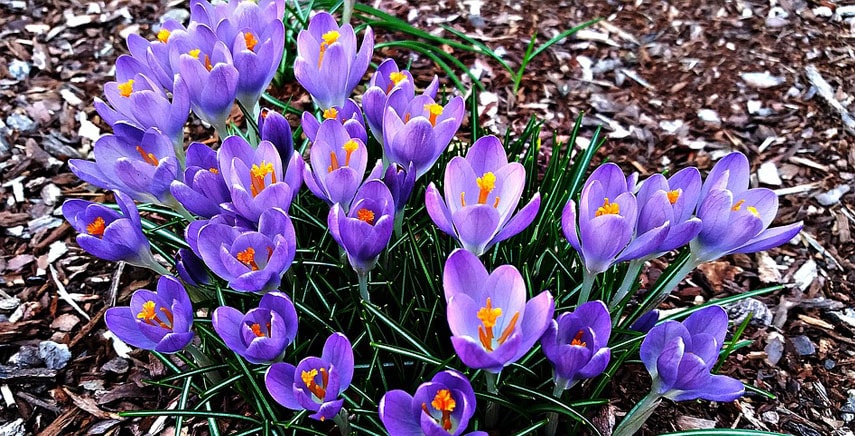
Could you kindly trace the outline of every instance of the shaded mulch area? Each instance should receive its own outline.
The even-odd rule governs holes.
[[[854,220],[852,186],[855,151],[839,117],[812,89],[804,70],[812,64],[836,90],[835,98],[845,106],[852,102],[852,24],[845,18],[825,15],[839,9],[834,2],[783,1],[774,7],[762,1],[706,2],[695,0],[652,2],[541,1],[384,3],[381,8],[424,29],[451,36],[438,26],[450,26],[488,45],[517,69],[532,33],[539,33],[538,43],[595,16],[605,20],[545,51],[526,68],[519,92],[513,92],[513,77],[493,60],[444,46],[478,76],[487,90],[479,95],[480,123],[492,132],[520,131],[532,114],[543,120],[543,160],[547,161],[555,137],[563,145],[578,114],[585,113],[583,134],[574,146],[583,148],[596,125],[604,125],[609,138],[597,157],[645,174],[695,165],[707,170],[725,152],[738,149],[748,155],[758,178],[752,184],[779,190],[781,207],[778,222],[806,221],[803,238],[764,254],[733,256],[697,270],[665,304],[665,308],[679,307],[780,283],[786,288],[731,310],[733,319],[750,310],[755,317],[745,336],[755,342],[729,360],[724,372],[778,396],[774,401],[753,393],[734,403],[711,408],[710,403],[663,404],[646,429],[649,434],[709,425],[770,430],[805,435],[851,433],[855,411],[855,356],[851,224]],[[88,156],[95,138],[106,130],[90,103],[110,76],[114,59],[125,50],[122,38],[133,31],[150,36],[158,18],[168,11],[180,20],[183,11],[140,1],[85,2],[0,0],[0,193],[0,227],[0,426],[10,434],[36,433],[140,434],[169,427],[167,419],[119,419],[117,411],[175,407],[176,393],[144,384],[167,373],[163,365],[143,352],[119,349],[104,335],[103,312],[114,300],[123,301],[133,289],[154,285],[149,273],[94,260],[74,245],[73,232],[57,211],[65,197],[105,200],[105,196],[82,185],[68,172],[67,159]],[[648,389],[648,379],[640,365],[629,365],[606,392],[612,403],[598,412],[598,423],[620,418]],[[413,55],[413,73],[423,86],[438,70],[429,60]],[[654,281],[666,264],[654,261],[643,280]],[[389,51],[397,56],[404,63],[409,54]],[[395,37],[378,31],[378,41]]]

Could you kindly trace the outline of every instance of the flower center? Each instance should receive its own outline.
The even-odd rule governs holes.
[[[351,158],[352,153],[357,150],[359,145],[355,140],[351,139],[346,142],[343,147],[346,153],[345,158],[345,162],[344,166],[349,166],[349,162]],[[328,166],[328,173],[338,169],[341,167],[338,161],[337,155],[334,151],[330,153],[330,166]]]
[[[323,111],[323,117],[325,120],[328,119],[336,119],[338,115],[338,111],[336,108],[332,107]]]
[[[155,167],[159,165],[159,161],[153,153],[148,153],[143,150],[140,146],[136,146],[136,150],[140,155],[144,162]]]
[[[118,84],[117,87],[121,96],[127,98],[132,94],[133,90],[133,85],[135,81],[134,79],[130,79],[123,83]]]
[[[171,33],[169,30],[161,28],[158,32],[156,38],[162,43],[167,43]]]
[[[323,401],[326,394],[326,389],[329,379],[328,371],[324,368],[320,368],[301,372],[301,379],[308,389],[318,400]],[[315,379],[320,371],[321,377],[321,385],[318,385]]]
[[[262,326],[258,323],[254,323],[250,325],[250,328],[254,334],[258,337],[271,337],[271,323],[267,321],[266,325],[266,329],[262,331]]]
[[[254,35],[250,32],[245,32],[244,34],[244,38],[246,46],[248,50],[253,51],[255,46],[259,42]]]
[[[487,297],[485,306],[480,309],[476,315],[483,325],[478,326],[480,340],[485,349],[489,352],[493,351],[493,346],[494,334],[493,329],[497,322],[498,317],[502,316],[502,308],[492,308],[491,298]],[[519,312],[516,312],[510,322],[497,340],[499,345],[504,343],[514,330],[519,317]]]
[[[237,260],[241,262],[249,267],[254,271],[259,270],[259,267],[255,260],[255,249],[252,247],[247,247],[245,250],[238,252],[236,256]]]
[[[100,216],[95,218],[92,222],[87,225],[86,230],[89,235],[95,236],[102,239],[105,229],[105,220]]]
[[[332,30],[323,34],[322,37],[323,41],[320,45],[319,55],[318,62],[318,68],[322,67],[321,66],[324,55],[328,47],[337,42],[340,35],[338,31]]]
[[[445,431],[450,431],[452,427],[451,414],[454,410],[456,406],[456,402],[448,389],[440,389],[436,394],[430,405],[443,414],[437,421]],[[429,412],[425,403],[422,403],[422,410],[433,418],[433,417]]]
[[[574,338],[571,340],[570,345],[572,346],[576,346],[587,347],[587,346],[586,342],[582,341],[582,337],[584,333],[584,331],[580,329],[576,334]]]
[[[392,72],[389,76],[391,83],[387,86],[386,93],[387,94],[397,85],[407,77],[401,72]]]
[[[210,169],[209,167],[209,172],[210,172],[214,174],[219,174],[218,168],[212,167]]]
[[[680,188],[676,190],[672,190],[667,192],[667,197],[669,201],[672,205],[676,203],[679,198],[681,192]]]
[[[482,175],[482,177],[477,177],[476,182],[480,190],[479,194],[478,203],[481,204],[485,204],[487,200],[488,195],[494,190],[495,186],[496,179],[495,175],[491,172],[487,172]],[[496,207],[498,204],[498,197],[496,200]]]
[[[597,217],[604,215],[611,214],[620,214],[620,208],[618,203],[610,203],[609,199],[605,197],[603,205],[596,210],[595,215]]]
[[[357,211],[357,218],[361,221],[365,222],[373,226],[375,218],[375,213],[368,209],[362,208]]]
[[[253,197],[255,197],[266,188],[266,177],[269,173],[271,176],[271,184],[278,182],[275,175],[273,163],[262,160],[260,164],[253,164],[250,171],[251,191]]]
[[[443,110],[442,106],[436,103],[424,105],[424,109],[429,112],[429,121],[435,128],[437,117],[442,114]]]
[[[159,311],[163,313],[167,321],[162,321],[159,317],[156,310],[156,303],[150,300],[145,302],[136,317],[149,325],[157,325],[165,329],[171,330],[173,323],[173,315],[171,311],[164,307],[160,307]]]

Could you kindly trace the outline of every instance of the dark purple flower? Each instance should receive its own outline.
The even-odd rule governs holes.
[[[517,269],[510,265],[502,265],[489,274],[475,255],[465,250],[458,249],[451,254],[446,262],[443,277],[445,296],[448,303],[447,315],[454,348],[463,363],[472,368],[498,373],[506,366],[514,362],[527,353],[542,335],[553,316],[555,302],[547,290],[526,302],[527,291],[522,277]]]
[[[394,60],[390,58],[385,60],[380,64],[370,80],[369,85],[363,94],[362,103],[368,123],[374,137],[382,143],[383,139],[382,129],[384,112],[389,94],[398,87],[405,89],[399,98],[403,97],[407,102],[415,98],[415,89],[413,77],[408,70],[400,70]],[[438,87],[438,79],[435,75],[433,80],[423,93],[431,98],[435,98]]]
[[[778,211],[778,198],[774,192],[765,188],[748,189],[749,165],[747,158],[742,153],[734,152],[724,157],[714,166],[703,185],[697,213],[702,222],[700,234],[690,243],[694,265],[713,260],[724,255],[736,253],[751,253],[765,250],[784,244],[797,235],[803,226],[802,222],[777,227],[769,228]]]
[[[194,334],[191,330],[193,319],[193,311],[189,296],[179,281],[169,276],[161,276],[158,281],[156,293],[142,288],[131,296],[130,306],[108,308],[105,314],[105,322],[110,331],[123,341],[138,348],[165,353],[174,353],[179,351],[192,341]]]
[[[310,152],[310,162],[305,164],[304,170],[306,185],[313,194],[331,205],[338,204],[347,212],[357,190],[360,186],[367,166],[367,150],[365,145],[361,140],[351,138],[344,126],[336,120],[325,120],[318,131]]]
[[[396,206],[396,215],[399,215],[403,210],[411,195],[415,181],[415,170],[411,162],[407,169],[395,163],[391,163],[385,171],[383,169],[383,162],[379,159],[366,180],[378,179],[382,180],[389,189]]]
[[[245,314],[234,308],[227,306],[220,306],[212,313],[212,326],[230,349],[250,362],[257,364],[268,363],[279,360],[283,357],[286,347],[291,344],[296,336],[298,323],[297,314],[293,304],[286,294],[276,291],[265,294],[262,298],[258,307],[249,311]]]
[[[204,263],[191,249],[181,248],[176,255],[176,267],[179,277],[187,284],[194,286],[200,286],[206,284],[210,284],[211,280]]]
[[[611,331],[611,319],[606,305],[601,301],[591,301],[578,306],[575,311],[562,313],[557,320],[552,320],[540,340],[545,355],[553,365],[555,385],[567,390],[577,381],[594,377],[602,373],[610,360],[610,350],[607,346]]]
[[[265,381],[268,392],[281,405],[292,410],[307,410],[313,412],[310,417],[317,420],[333,419],[341,409],[344,400],[338,397],[349,387],[353,377],[354,361],[352,346],[347,337],[340,333],[334,333],[326,340],[321,357],[309,357],[304,359],[296,366],[286,363],[274,363],[267,371]]]
[[[450,369],[436,374],[430,382],[422,383],[413,396],[402,390],[393,390],[386,393],[379,404],[379,416],[390,436],[419,436],[448,435],[457,436],[463,433],[476,410],[476,398],[469,380],[461,373]],[[470,432],[468,436],[486,436],[487,432]]]
[[[120,209],[121,213],[98,203],[75,199],[67,200],[62,207],[62,213],[74,229],[79,233],[76,239],[79,246],[94,256],[110,261],[123,261],[138,266],[154,269],[159,272],[166,272],[153,258],[148,240],[142,231],[139,213],[132,199],[119,191],[114,191],[115,197]]]
[[[194,142],[187,149],[186,167],[183,177],[183,181],[173,181],[170,186],[170,190],[175,199],[183,205],[188,211],[202,217],[209,218],[225,211],[220,205],[231,201],[230,193],[218,168],[217,153],[204,143]]]
[[[283,164],[287,166],[294,154],[293,136],[291,127],[286,118],[278,112],[266,109],[262,109],[257,120],[257,124],[261,139],[272,143],[278,151],[280,156],[283,160]]]
[[[333,239],[346,251],[350,265],[358,272],[366,272],[371,270],[375,265],[380,254],[389,242],[393,229],[395,210],[394,201],[388,188],[380,180],[369,180],[359,188],[355,195],[349,211],[346,213],[340,204],[333,205],[328,216],[328,226]]]
[[[170,183],[179,177],[179,163],[176,157],[172,141],[157,129],[153,128],[143,131],[132,125],[119,121],[113,126],[114,134],[104,135],[97,140],[94,146],[95,161],[90,161],[73,159],[68,162],[73,173],[86,182],[104,189],[122,191],[138,201],[162,204],[174,207],[176,203],[170,192]]]
[[[311,18],[307,29],[301,31],[298,36],[297,57],[294,66],[294,74],[296,79],[311,95],[317,105],[322,109],[328,109],[335,106],[342,107],[367,70],[374,49],[374,34],[370,27],[366,28],[362,44],[357,53],[357,40],[355,32],[350,24],[339,26],[328,12],[320,12]]]
[[[463,248],[479,257],[495,244],[516,235],[527,227],[536,216],[540,203],[539,193],[535,194],[530,202],[514,215],[523,190],[526,176],[524,167],[517,162],[509,163],[501,142],[494,136],[486,136],[477,140],[468,151],[466,157],[454,157],[446,168],[444,184],[445,201],[433,183],[428,186],[425,199],[426,208],[433,222],[444,232],[455,237]]]
[[[261,292],[278,288],[282,277],[293,261],[296,249],[296,238],[293,226],[289,217],[281,208],[270,208],[260,215],[258,231],[238,228],[212,221],[189,226],[187,230],[187,238],[191,248],[195,246],[196,253],[214,273],[229,282],[229,287],[237,291],[252,292]]]
[[[630,330],[636,331],[642,333],[647,333],[658,323],[659,319],[659,310],[651,310],[640,317],[630,326]]]
[[[717,361],[726,335],[728,320],[726,312],[720,306],[710,306],[692,314],[682,323],[674,321],[667,321],[652,328],[643,341],[640,351],[641,359],[653,379],[652,392],[675,401],[682,401],[700,398],[715,401],[732,401],[744,395],[744,386],[740,381],[730,377],[710,373]]]
[[[344,127],[350,137],[354,139],[358,139],[365,144],[368,140],[362,112],[357,104],[351,99],[347,99],[343,107],[334,106],[323,111],[323,121],[318,121],[312,113],[307,111],[303,113],[301,120],[301,125],[305,134],[309,141],[314,142],[321,124],[327,120],[336,120]]]
[[[390,94],[384,111],[383,126],[383,141],[385,160],[406,167],[412,162],[416,170],[416,180],[430,169],[451,141],[461,124],[465,113],[463,98],[455,95],[445,106],[438,104],[429,95],[419,95],[408,101],[405,88],[397,88]]]

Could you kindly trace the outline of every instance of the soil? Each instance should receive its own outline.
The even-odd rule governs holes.
[[[645,428],[648,434],[703,427],[758,429],[802,435],[852,434],[855,403],[855,316],[853,287],[855,252],[850,229],[855,220],[853,132],[828,100],[852,108],[855,23],[853,9],[829,0],[735,1],[490,1],[470,0],[429,2],[376,2],[372,5],[433,33],[451,37],[445,25],[487,45],[517,71],[534,32],[539,44],[567,29],[599,16],[602,21],[548,48],[526,66],[516,93],[512,75],[492,59],[445,46],[486,86],[479,96],[480,123],[492,132],[520,131],[532,115],[545,121],[542,137],[545,162],[555,141],[566,142],[575,119],[584,112],[583,133],[573,146],[584,147],[596,126],[603,125],[609,138],[597,156],[644,175],[695,165],[706,170],[722,155],[735,149],[748,155],[756,177],[751,184],[777,190],[781,202],[777,224],[804,220],[805,230],[795,241],[762,254],[734,256],[699,268],[662,307],[667,310],[781,283],[785,288],[730,310],[733,319],[750,310],[755,316],[744,337],[754,342],[729,359],[725,372],[776,396],[772,399],[753,393],[731,404],[664,403]],[[163,365],[143,352],[117,349],[104,334],[103,314],[107,306],[138,288],[154,284],[152,275],[96,260],[75,246],[73,232],[57,210],[65,198],[107,199],[102,193],[80,183],[68,170],[67,159],[89,156],[94,139],[107,131],[91,104],[112,75],[115,58],[126,51],[123,37],[133,32],[148,36],[164,12],[182,19],[183,2],[39,0],[0,0],[0,194],[0,394],[0,428],[16,435],[15,426],[37,434],[140,434],[160,429],[172,431],[166,419],[120,419],[117,411],[175,407],[176,392],[147,385],[144,381],[167,373]],[[629,366],[613,383],[611,405],[600,410],[598,422],[618,419],[646,392],[648,380],[640,366]],[[398,51],[379,51],[374,60],[390,54],[411,60],[416,81],[425,85],[439,69],[428,59]],[[831,85],[828,99],[807,78],[811,65]],[[652,263],[645,279],[653,281],[665,264]],[[397,37],[379,30],[378,42]]]

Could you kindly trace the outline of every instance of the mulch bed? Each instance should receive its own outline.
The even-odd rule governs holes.
[[[726,151],[739,150],[750,156],[757,178],[753,184],[780,190],[779,222],[806,221],[802,239],[763,254],[733,256],[697,270],[664,305],[679,307],[780,283],[785,289],[731,309],[732,319],[751,310],[754,319],[745,336],[755,342],[730,359],[724,371],[777,396],[774,401],[753,393],[734,403],[711,408],[709,402],[664,403],[646,428],[649,434],[706,426],[750,428],[806,435],[852,434],[855,405],[855,315],[853,290],[855,249],[849,228],[855,220],[855,199],[850,191],[855,175],[855,149],[838,112],[812,87],[805,70],[813,64],[844,108],[852,102],[855,26],[848,9],[831,1],[784,0],[773,7],[762,1],[706,2],[695,0],[660,2],[545,1],[473,2],[382,2],[382,9],[429,31],[444,32],[439,25],[450,26],[492,47],[517,69],[533,31],[540,43],[565,29],[598,16],[605,20],[545,51],[526,68],[519,92],[513,92],[513,77],[494,61],[446,47],[479,77],[487,90],[479,95],[480,123],[492,132],[520,131],[532,114],[543,120],[544,160],[548,159],[554,137],[563,144],[577,116],[584,112],[584,133],[575,145],[583,147],[596,126],[604,125],[609,138],[597,157],[646,174],[696,165],[705,170]],[[146,385],[144,381],[167,373],[163,365],[143,352],[119,349],[105,336],[104,309],[133,290],[154,284],[148,273],[95,260],[80,250],[58,210],[64,198],[106,199],[104,195],[83,185],[68,171],[67,159],[87,157],[97,136],[107,130],[90,104],[111,76],[113,62],[125,49],[123,39],[129,33],[152,34],[152,26],[163,13],[187,17],[178,0],[166,7],[136,0],[103,2],[0,0],[0,193],[0,393],[0,434],[142,434],[160,428],[169,433],[170,419],[120,419],[117,411],[175,407],[176,393]],[[619,373],[607,395],[615,400],[594,419],[600,423],[621,417],[649,387],[639,364]],[[412,57],[415,80],[425,85],[437,70],[427,59]],[[665,265],[653,262],[645,279],[653,281]],[[204,422],[190,430],[203,432]]]

